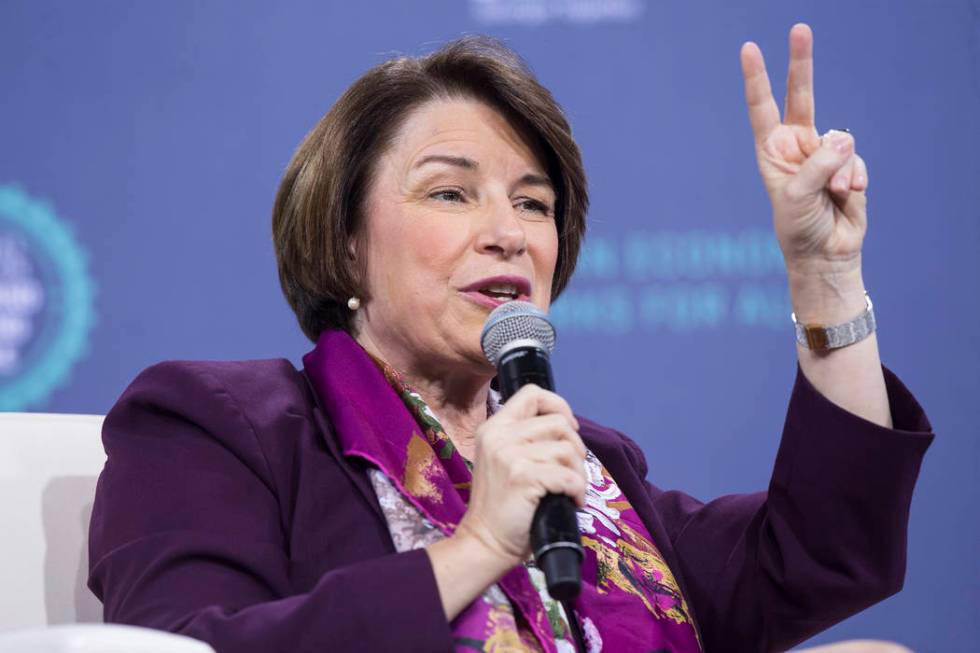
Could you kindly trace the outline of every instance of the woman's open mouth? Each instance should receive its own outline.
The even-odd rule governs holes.
[[[481,305],[493,308],[508,301],[517,300],[530,300],[530,282],[522,277],[508,275],[486,278],[462,288],[461,292],[471,300]]]

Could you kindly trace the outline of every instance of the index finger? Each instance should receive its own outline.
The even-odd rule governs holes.
[[[556,414],[563,415],[577,431],[579,424],[567,402],[561,397],[555,393],[541,388],[534,384],[528,384],[523,387],[506,402],[501,410],[511,412],[515,418],[524,419],[541,415]]]
[[[772,94],[771,86],[761,51],[754,42],[746,42],[742,47],[740,56],[745,86],[745,95],[750,121],[756,142],[762,142],[774,129],[780,125],[780,116],[778,107]]]

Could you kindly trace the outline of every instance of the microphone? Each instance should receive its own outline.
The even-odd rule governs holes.
[[[497,369],[498,388],[505,402],[523,386],[532,383],[552,392],[554,388],[549,356],[555,344],[555,330],[543,312],[531,303],[517,300],[502,304],[492,311],[486,321],[481,334],[481,346],[487,358]],[[533,517],[530,536],[536,564],[545,574],[549,595],[560,601],[572,600],[579,594],[581,583],[581,565],[584,554],[578,529],[575,504],[568,496],[548,493],[540,502]]]

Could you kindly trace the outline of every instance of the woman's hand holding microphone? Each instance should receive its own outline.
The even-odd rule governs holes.
[[[586,476],[584,462],[586,450],[578,432],[579,425],[566,401],[556,394],[528,384],[519,391],[477,430],[473,477],[469,506],[454,535],[427,548],[433,567],[447,619],[452,619],[471,602],[510,569],[526,560],[531,554],[529,538],[531,521],[540,500],[548,493],[568,495],[581,507],[585,504]]]

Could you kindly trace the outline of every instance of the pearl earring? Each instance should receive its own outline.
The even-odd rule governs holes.
[[[348,308],[352,311],[357,311],[360,307],[360,299],[357,297],[352,297],[348,299],[347,304]]]

